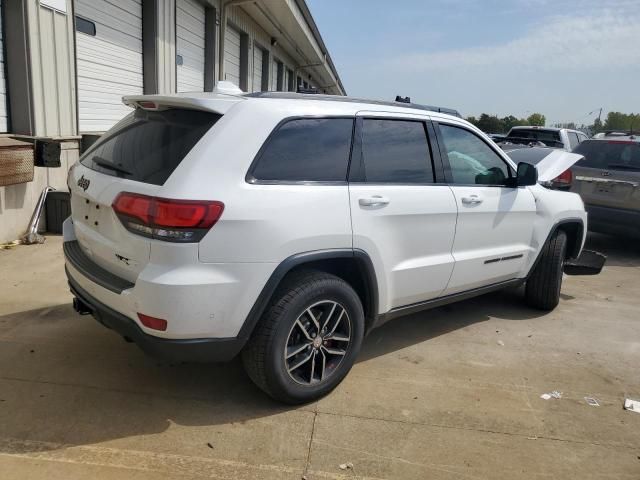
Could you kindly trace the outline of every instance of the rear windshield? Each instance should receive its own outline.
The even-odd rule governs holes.
[[[578,145],[574,150],[574,153],[582,154],[585,158],[576,165],[585,167],[617,170],[640,171],[640,142],[628,141],[587,140]]]
[[[136,109],[101,137],[81,158],[80,162],[87,167],[104,174],[156,185],[163,184],[193,147],[221,116],[214,113],[181,109],[170,109],[162,111],[151,111]]]
[[[543,148],[534,148],[526,148],[506,151],[507,155],[516,163],[523,162],[529,163],[533,165],[537,164],[552,152],[558,150]]]
[[[559,131],[535,129],[516,129],[510,131],[506,138],[518,138],[529,139],[541,142],[551,147],[558,146],[562,146]]]

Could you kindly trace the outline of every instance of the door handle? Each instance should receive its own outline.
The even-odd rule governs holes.
[[[389,204],[389,199],[385,197],[376,195],[369,197],[359,198],[359,205],[364,206],[383,206]]]
[[[470,205],[475,205],[480,204],[484,201],[476,195],[475,194],[466,197],[462,197],[461,201],[463,204]]]

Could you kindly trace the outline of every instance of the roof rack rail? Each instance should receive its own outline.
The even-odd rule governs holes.
[[[321,101],[330,101],[350,103],[357,103],[415,109],[442,113],[462,118],[461,114],[457,110],[449,108],[401,102],[394,102],[356,98],[346,96],[323,94],[315,93],[311,95],[291,92],[255,92],[242,95],[245,97],[257,98],[293,99]]]

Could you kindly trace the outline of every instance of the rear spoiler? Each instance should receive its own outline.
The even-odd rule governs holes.
[[[169,108],[178,108],[189,109],[213,112],[218,114],[223,115],[237,103],[244,100],[241,96],[216,94],[199,94],[203,96],[196,96],[192,97],[175,95],[134,95],[124,96],[122,100],[124,104],[133,108],[140,108],[148,110],[163,110]]]

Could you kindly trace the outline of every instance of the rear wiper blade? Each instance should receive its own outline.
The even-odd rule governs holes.
[[[639,170],[640,172],[640,166],[636,166],[623,164],[610,164],[609,163],[608,168],[613,169],[620,169],[635,170]]]
[[[127,170],[113,164],[113,163],[109,162],[101,157],[97,156],[92,157],[92,161],[96,164],[102,167],[127,175],[132,175],[132,173]]]

